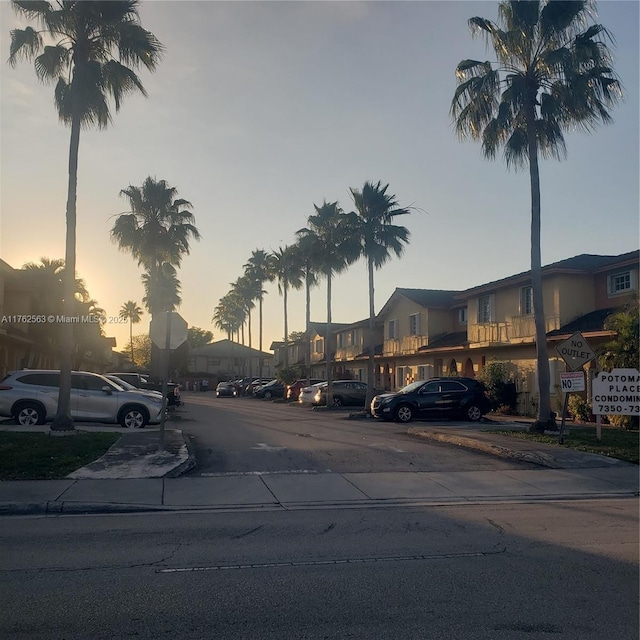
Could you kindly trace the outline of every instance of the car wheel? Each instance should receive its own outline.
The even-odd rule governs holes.
[[[403,404],[398,407],[395,412],[395,418],[398,422],[405,423],[410,422],[413,418],[413,409],[409,405]]]
[[[14,416],[16,423],[23,426],[38,425],[44,424],[45,420],[45,414],[43,408],[34,403],[24,403],[17,408]]]
[[[130,407],[123,410],[120,415],[119,422],[123,428],[142,428],[148,423],[148,418],[145,412],[141,408],[135,407]]]
[[[466,408],[465,413],[468,420],[475,422],[479,420],[482,416],[482,412],[478,405],[472,404]]]
[[[270,399],[272,396],[272,392],[268,391],[266,391],[263,397],[267,399]]]
[[[333,398],[333,405],[337,407],[341,407],[344,406],[344,399],[339,396]]]

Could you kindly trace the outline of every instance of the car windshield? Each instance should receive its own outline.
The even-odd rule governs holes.
[[[422,381],[417,381],[410,384],[400,389],[399,393],[404,394],[410,393],[416,390],[424,384],[424,380],[420,380]]]

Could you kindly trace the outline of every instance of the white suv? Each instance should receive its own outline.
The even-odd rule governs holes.
[[[148,395],[132,391],[126,391],[103,376],[94,373],[73,371],[71,375],[71,416],[74,420],[110,423],[117,423],[126,428],[143,428],[146,424],[159,423],[165,406],[162,397]],[[18,424],[23,425],[43,424],[55,417],[57,411],[60,370],[22,370],[9,373],[0,383],[0,416],[13,417]]]

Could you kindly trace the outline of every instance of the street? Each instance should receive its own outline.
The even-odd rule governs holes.
[[[564,640],[638,639],[637,500],[585,500],[542,504],[493,504],[406,509],[220,513],[179,513],[124,516],[10,517],[3,520],[2,555],[0,566],[3,615],[0,621],[0,637],[15,640],[157,639],[292,639],[317,638],[498,640],[558,638]]]
[[[15,640],[152,640],[163,638],[194,640],[414,639],[479,640],[585,640],[638,639],[638,498],[598,497],[529,500],[526,494],[500,497],[494,492],[468,503],[377,506],[321,503],[281,503],[277,511],[259,504],[129,514],[6,516],[1,520],[0,591],[4,613],[0,620],[0,637]],[[496,482],[513,482],[503,470],[528,470],[532,465],[446,445],[408,438],[396,424],[344,419],[348,412],[315,412],[283,404],[191,394],[172,422],[195,438],[200,466],[189,478],[166,481],[165,493],[204,482],[207,476],[282,473],[291,481],[304,470],[328,477],[376,471],[495,471]],[[540,480],[549,471],[536,467]]]
[[[314,411],[307,407],[248,398],[216,398],[212,393],[188,394],[186,408],[177,412],[176,426],[194,438],[198,467],[190,475],[257,472],[321,472],[347,473],[395,471],[399,472],[492,470],[513,468],[527,469],[535,466],[497,458],[481,453],[434,443],[414,440],[406,435],[407,427],[397,423],[374,420],[347,420],[348,415],[358,410]]]

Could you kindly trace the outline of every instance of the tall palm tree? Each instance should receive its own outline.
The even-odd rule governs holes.
[[[143,311],[137,304],[135,301],[129,300],[123,304],[119,312],[119,318],[129,321],[130,329],[131,362],[135,364],[133,345],[132,325],[140,322]]]
[[[356,210],[357,220],[357,234],[360,240],[362,254],[367,263],[369,296],[369,328],[366,347],[368,352],[367,394],[365,404],[366,412],[370,411],[370,405],[373,398],[375,385],[375,328],[374,271],[380,268],[391,259],[392,255],[401,257],[411,234],[406,227],[394,224],[395,217],[411,213],[409,209],[400,207],[395,196],[387,193],[388,185],[383,186],[379,180],[376,184],[366,181],[362,190],[350,189]]]
[[[258,290],[252,280],[246,276],[241,276],[231,283],[231,290],[238,299],[244,310],[244,315],[247,326],[248,334],[248,347],[252,347],[251,311],[255,306],[254,302],[258,296]],[[244,331],[243,333],[243,345],[244,343]]]
[[[42,31],[29,27],[11,30],[9,63],[13,66],[21,59],[34,60],[36,74],[43,82],[55,82],[55,103],[61,122],[71,127],[66,214],[65,263],[67,267],[64,288],[65,309],[68,316],[73,315],[76,262],[76,204],[78,153],[81,128],[93,126],[104,128],[111,122],[110,98],[118,112],[123,96],[136,90],[147,96],[144,88],[134,70],[141,65],[154,72],[163,48],[152,33],[142,28],[138,21],[138,0],[65,1],[48,2],[44,0],[12,0],[12,5],[17,13],[37,22]],[[73,352],[73,324],[64,324],[60,364],[61,372],[57,414],[51,426],[52,431],[74,429],[70,411],[71,371]],[[45,47],[47,36],[54,44]]]
[[[611,122],[609,110],[621,97],[621,86],[611,66],[611,55],[605,40],[610,36],[601,24],[588,25],[591,3],[586,0],[555,1],[551,2],[510,0],[499,3],[499,24],[477,16],[468,20],[472,33],[482,35],[495,52],[498,62],[462,60],[456,70],[458,85],[451,103],[451,113],[459,138],[481,139],[484,156],[493,159],[502,145],[507,167],[529,167],[531,195],[531,267],[539,392],[539,405],[535,429],[542,430],[554,422],[551,412],[549,384],[550,380],[542,288],[540,235],[541,223],[539,156],[561,159],[567,155],[563,131],[576,128],[590,133],[599,122]]]
[[[305,366],[308,386],[311,378],[311,344],[310,340],[311,336],[310,332],[311,314],[311,297],[310,293],[311,289],[318,284],[318,276],[320,272],[320,256],[318,252],[320,248],[316,242],[314,235],[298,235],[296,245],[301,256],[303,265],[305,293]]]
[[[190,240],[200,240],[200,235],[195,225],[195,217],[191,212],[192,204],[186,200],[177,198],[177,190],[165,181],[147,177],[141,187],[130,186],[120,192],[129,200],[131,211],[118,216],[111,231],[111,239],[118,244],[120,249],[130,253],[146,271],[142,278],[147,293],[146,303],[150,313],[173,310],[180,302],[179,294],[172,295],[171,286],[178,284],[175,268],[180,266],[182,257],[190,252]]]
[[[251,257],[244,266],[245,275],[251,282],[258,293],[257,297],[259,310],[259,351],[262,352],[263,322],[263,299],[265,291],[262,288],[264,283],[273,281],[274,277],[273,273],[272,256],[261,249],[257,249],[252,252]],[[258,359],[258,376],[262,379],[262,370],[263,366],[261,355]]]
[[[284,318],[284,365],[287,369],[289,365],[288,350],[289,331],[288,333],[288,292],[290,288],[298,290],[302,287],[304,276],[304,267],[302,257],[298,246],[294,245],[290,245],[283,248],[281,247],[272,253],[272,266],[274,275],[278,282],[278,290],[283,296]]]
[[[356,226],[353,214],[345,214],[336,201],[328,204],[325,200],[321,206],[314,205],[316,213],[307,218],[308,226],[296,232],[297,237],[312,253],[316,258],[319,272],[327,279],[327,318],[324,349],[326,358],[328,386],[327,393],[327,405],[330,406],[332,399],[332,378],[331,329],[332,315],[331,300],[333,275],[343,271],[351,264],[356,261],[360,254],[360,246],[355,232]]]
[[[156,269],[152,272],[150,269],[144,272],[141,278],[145,292],[142,300],[147,309],[152,316],[162,312],[174,311],[181,304],[181,284],[177,276],[177,272],[174,266],[167,262],[158,265]]]

